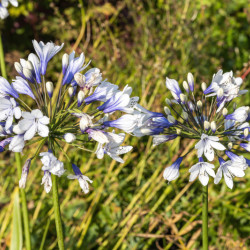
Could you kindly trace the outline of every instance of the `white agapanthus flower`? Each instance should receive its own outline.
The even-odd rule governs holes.
[[[47,137],[49,133],[49,129],[47,125],[49,124],[49,119],[48,117],[43,115],[41,111],[37,109],[36,109],[29,112],[23,112],[22,115],[23,119],[18,123],[18,129],[24,131],[24,140],[28,140],[32,139],[35,135],[37,133],[42,137]]]
[[[21,110],[19,106],[17,104],[14,98],[0,98],[0,121],[5,121],[5,129],[7,130],[11,127],[13,122],[13,118],[20,119],[21,115]]]
[[[124,163],[123,159],[118,156],[127,153],[132,150],[133,147],[131,146],[120,146],[123,142],[125,138],[125,134],[123,133],[118,134],[112,133],[108,132],[110,133],[107,133],[107,138],[108,136],[109,141],[108,143],[104,145],[100,143],[98,145],[96,152],[97,158],[102,159],[104,155],[105,154],[109,155],[111,158],[121,163]]]
[[[13,152],[22,152],[25,144],[24,140],[24,136],[21,134],[22,135],[17,135],[13,137],[9,145],[9,150]]]
[[[195,145],[195,149],[197,149],[197,152],[198,158],[202,157],[203,153],[209,161],[213,161],[214,159],[214,149],[221,150],[226,150],[225,146],[224,146],[219,142],[219,138],[215,136],[209,136],[205,134],[202,134],[201,136],[201,140]]]

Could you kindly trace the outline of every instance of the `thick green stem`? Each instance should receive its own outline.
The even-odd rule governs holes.
[[[58,177],[52,174],[52,183],[53,195],[54,213],[56,226],[57,234],[58,246],[60,250],[64,250],[64,240],[63,236],[62,223],[60,209],[58,195],[58,188],[57,179]]]
[[[21,196],[22,210],[24,226],[25,240],[26,249],[28,250],[32,250],[31,249],[30,233],[29,226],[28,210],[27,208],[26,195],[24,189],[20,189]],[[15,153],[15,156],[17,167],[19,179],[21,178],[22,169],[22,165],[21,160],[20,153]]]
[[[202,238],[203,250],[208,250],[208,185],[206,186],[204,186],[202,191],[203,201],[202,218]]]
[[[4,78],[5,78],[7,77],[5,64],[4,57],[4,52],[3,48],[2,39],[1,32],[0,34],[0,59],[1,73]]]

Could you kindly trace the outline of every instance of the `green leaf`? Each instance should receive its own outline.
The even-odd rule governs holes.
[[[14,191],[13,202],[13,212],[12,229],[11,244],[10,249],[13,250],[22,250],[23,241],[22,238],[22,226],[21,215],[21,211],[19,203],[19,194],[18,189],[17,187]]]

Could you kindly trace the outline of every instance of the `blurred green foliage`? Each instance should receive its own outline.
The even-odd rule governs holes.
[[[42,0],[37,1],[19,0],[19,8],[10,8],[10,17],[0,25],[3,35],[9,79],[16,75],[13,63],[33,51],[31,40],[53,41],[59,44],[65,42],[65,51],[69,52],[79,35],[84,20],[84,35],[77,49],[77,54],[84,50],[87,60],[92,59],[92,66],[102,69],[103,77],[124,87],[127,83],[134,88],[134,95],[140,96],[141,104],[154,111],[163,112],[164,98],[169,97],[164,84],[166,76],[177,79],[181,84],[189,71],[194,74],[198,86],[203,81],[209,84],[213,73],[222,67],[224,71],[233,70],[236,75],[242,75],[249,66],[250,9],[248,0],[215,0],[191,1],[159,0],[155,1],[145,0],[104,1],[100,0],[84,1],[84,7],[81,12],[81,5],[78,1]],[[66,249],[199,249],[201,245],[201,185],[197,180],[192,184],[188,183],[188,167],[195,163],[195,151],[182,165],[180,178],[176,181],[168,184],[162,178],[162,170],[192,145],[186,141],[178,141],[152,148],[151,140],[145,137],[139,140],[129,136],[125,142],[134,146],[133,152],[125,157],[126,163],[121,165],[106,158],[100,161],[92,154],[69,149],[72,160],[81,166],[81,170],[94,180],[90,194],[83,195],[76,181],[71,181],[61,178],[60,187],[60,194]],[[209,186],[209,243],[212,249],[248,249],[250,244],[249,236],[250,204],[250,186],[249,182],[250,172],[246,170],[246,177],[235,180],[235,188],[231,191],[222,183],[216,186],[212,182]],[[57,249],[56,234],[52,208],[52,194],[45,195],[41,186],[41,164],[37,162],[31,168],[26,189],[31,227],[31,237],[33,249],[39,249],[42,241],[42,249]],[[0,157],[0,208],[0,244],[3,249],[10,247],[13,200],[12,195],[18,183],[13,154],[5,153]],[[49,73],[53,82],[57,81],[61,69],[60,56],[56,56],[49,64]],[[245,79],[244,88],[250,88],[249,76]],[[244,97],[244,104],[249,106],[249,94]]]

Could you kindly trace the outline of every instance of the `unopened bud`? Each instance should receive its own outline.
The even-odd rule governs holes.
[[[185,81],[183,81],[183,87],[188,94],[189,90],[188,83]]]
[[[65,141],[68,143],[72,143],[76,138],[76,136],[74,134],[70,133],[66,133],[64,136]]]
[[[22,71],[23,69],[20,63],[19,62],[15,62],[14,65],[15,68],[18,73],[18,74],[22,74]]]
[[[46,82],[46,89],[50,98],[52,97],[54,88],[53,85],[54,84],[50,81],[48,82]]]
[[[203,93],[207,88],[207,86],[205,82],[202,82],[201,86]]]
[[[182,103],[185,103],[187,99],[187,96],[182,93],[180,95],[180,99]]]
[[[210,123],[208,121],[204,121],[204,126],[205,130],[209,130],[210,128]]]
[[[74,76],[74,78],[76,82],[80,87],[84,87],[85,83],[85,76],[78,72],[78,74],[77,72]]]
[[[81,89],[78,93],[78,97],[77,95],[78,101],[78,106],[79,108],[82,104],[85,97],[85,95],[83,91]]]
[[[68,92],[69,96],[72,97],[74,92],[74,88],[73,87],[69,87]]]
[[[62,73],[65,74],[69,63],[69,55],[65,53],[62,58]]]
[[[217,90],[217,97],[219,98],[223,97],[224,93],[224,90],[222,88],[219,88],[218,92]]]
[[[194,90],[194,79],[192,73],[189,72],[187,76],[188,83],[191,91],[193,92]]]
[[[164,110],[167,115],[171,115],[171,112],[169,108],[165,106],[164,109]]]
[[[80,120],[80,128],[83,133],[92,123],[91,117],[86,114],[82,116]]]
[[[192,102],[188,102],[188,106],[191,111],[194,111],[194,106]]]
[[[237,106],[237,104],[235,103],[233,103],[233,109],[236,110]]]
[[[188,113],[184,111],[183,110],[182,116],[184,120],[187,120],[188,118]]]
[[[217,128],[216,123],[217,122],[213,121],[211,123],[211,129],[213,133],[215,133]]]
[[[197,106],[200,110],[202,107],[202,102],[199,100],[197,103]]]
[[[30,159],[26,160],[26,161],[22,169],[22,172],[21,177],[19,181],[19,187],[21,188],[25,188],[27,179],[27,176],[29,172],[29,170],[31,163],[31,159]]]
[[[4,133],[4,129],[2,125],[0,125],[0,134],[3,134]]]
[[[248,137],[249,133],[249,128],[245,128],[244,131],[244,136],[245,138]]]
[[[172,105],[171,101],[167,98],[166,97],[165,101],[167,105],[171,106]]]
[[[23,68],[23,73],[26,78],[30,81],[33,82],[33,78],[32,71],[31,70],[27,68]]]
[[[176,128],[176,134],[179,135],[181,134],[181,129],[180,128]]]
[[[176,120],[175,119],[172,115],[168,115],[167,118],[170,123],[175,123]]]
[[[231,150],[233,147],[233,143],[231,142],[229,142],[228,145],[229,150]]]
[[[31,61],[27,60],[29,61],[26,61],[26,67],[24,68],[30,69],[32,72],[34,70],[33,63],[32,65]]]
[[[223,108],[222,112],[223,116],[225,116],[229,113],[228,112],[227,108]]]

